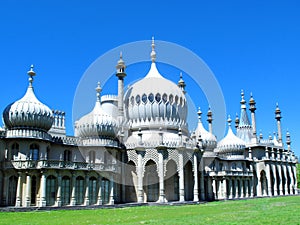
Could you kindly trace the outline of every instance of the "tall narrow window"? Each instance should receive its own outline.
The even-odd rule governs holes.
[[[89,154],[89,162],[91,163],[95,163],[95,151],[90,151]]]
[[[64,161],[71,161],[71,151],[69,150],[65,150],[64,153]]]
[[[39,158],[39,146],[36,144],[31,144],[30,147],[30,158],[33,160],[38,160]]]
[[[48,206],[54,205],[56,200],[56,194],[57,184],[56,177],[55,177],[51,175],[47,177],[47,180],[46,185],[47,183],[46,190],[46,201]]]
[[[76,204],[79,205],[80,205],[84,203],[84,178],[80,176],[76,178],[76,184],[75,188],[76,196]]]
[[[16,160],[18,157],[19,149],[19,145],[18,143],[14,143],[11,147],[10,161],[11,160]]]

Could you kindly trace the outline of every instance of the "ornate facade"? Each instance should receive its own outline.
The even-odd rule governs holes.
[[[152,64],[147,75],[124,91],[125,64],[121,56],[117,64],[118,96],[106,95],[101,97],[101,88],[99,82],[96,91],[95,109],[75,122],[75,136],[67,136],[65,126],[65,113],[57,110],[51,110],[36,98],[33,88],[33,80],[35,73],[32,66],[29,72],[29,85],[25,96],[4,108],[3,116],[4,126],[0,133],[0,197],[2,206],[30,207],[92,205],[100,205],[122,203],[205,201],[224,199],[250,198],[256,196],[296,195],[296,167],[297,159],[290,147],[291,142],[289,133],[286,134],[286,149],[284,146],[281,129],[281,113],[278,105],[274,111],[278,129],[277,135],[264,140],[261,134],[257,134],[255,116],[255,101],[252,96],[249,101],[251,120],[249,120],[244,93],[241,94],[241,115],[235,119],[236,135],[232,130],[230,117],[228,117],[228,134],[218,142],[213,132],[213,114],[210,109],[207,114],[208,130],[204,128],[202,121],[202,111],[198,110],[198,127],[191,134],[188,129],[187,118],[188,105],[185,95],[185,83],[181,76],[177,85],[162,76],[157,69],[155,46],[153,40],[151,56]]]

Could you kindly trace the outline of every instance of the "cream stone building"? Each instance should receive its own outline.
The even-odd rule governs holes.
[[[233,199],[296,194],[296,164],[298,160],[290,146],[291,142],[289,133],[286,134],[286,148],[282,140],[281,121],[281,113],[278,105],[274,113],[278,129],[277,135],[264,140],[261,134],[257,134],[255,116],[255,101],[252,96],[249,101],[250,121],[248,115],[243,91],[241,95],[241,115],[235,118],[236,135],[232,130],[230,117],[228,117],[228,134],[218,142],[213,132],[213,114],[210,109],[207,114],[208,130],[204,128],[201,109],[198,110],[198,124],[195,131],[189,133],[187,121],[188,104],[185,94],[185,83],[181,77],[177,85],[162,76],[157,68],[155,46],[153,40],[151,56],[152,64],[146,76],[124,91],[125,64],[121,56],[117,64],[116,78],[118,87],[118,95],[109,95],[101,96],[101,88],[99,83],[96,89],[95,105],[92,111],[75,122],[75,136],[66,136],[65,113],[57,110],[52,110],[38,100],[34,93],[33,80],[35,73],[32,66],[29,72],[29,85],[25,95],[5,108],[3,114],[4,127],[0,130],[0,197],[2,206],[29,207],[92,205],[101,205],[123,203],[206,201],[225,199]]]

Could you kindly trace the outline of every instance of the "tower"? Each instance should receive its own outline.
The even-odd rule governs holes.
[[[252,131],[252,143],[257,143],[256,128],[256,120],[255,115],[256,107],[256,103],[253,97],[252,92],[251,94],[251,98],[250,96],[249,104],[250,108],[249,109],[251,113],[251,117]]]
[[[120,54],[120,58],[116,66],[116,75],[118,78],[118,121],[120,125],[123,121],[124,113],[124,104],[123,100],[124,96],[124,79],[126,76],[125,70],[126,66],[124,60],[123,62],[122,51]]]

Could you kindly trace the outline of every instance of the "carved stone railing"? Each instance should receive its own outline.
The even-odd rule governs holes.
[[[51,160],[41,160],[37,161],[29,160],[13,160],[15,161],[3,162],[2,165],[3,169],[65,169],[82,170],[86,170],[103,171],[120,173],[122,171],[121,170],[120,166],[114,163],[109,164],[99,163],[74,162],[63,161]]]
[[[253,172],[251,171],[233,171],[229,170],[227,171],[209,171],[207,174],[210,176],[237,176],[241,177],[248,176],[253,176]]]

